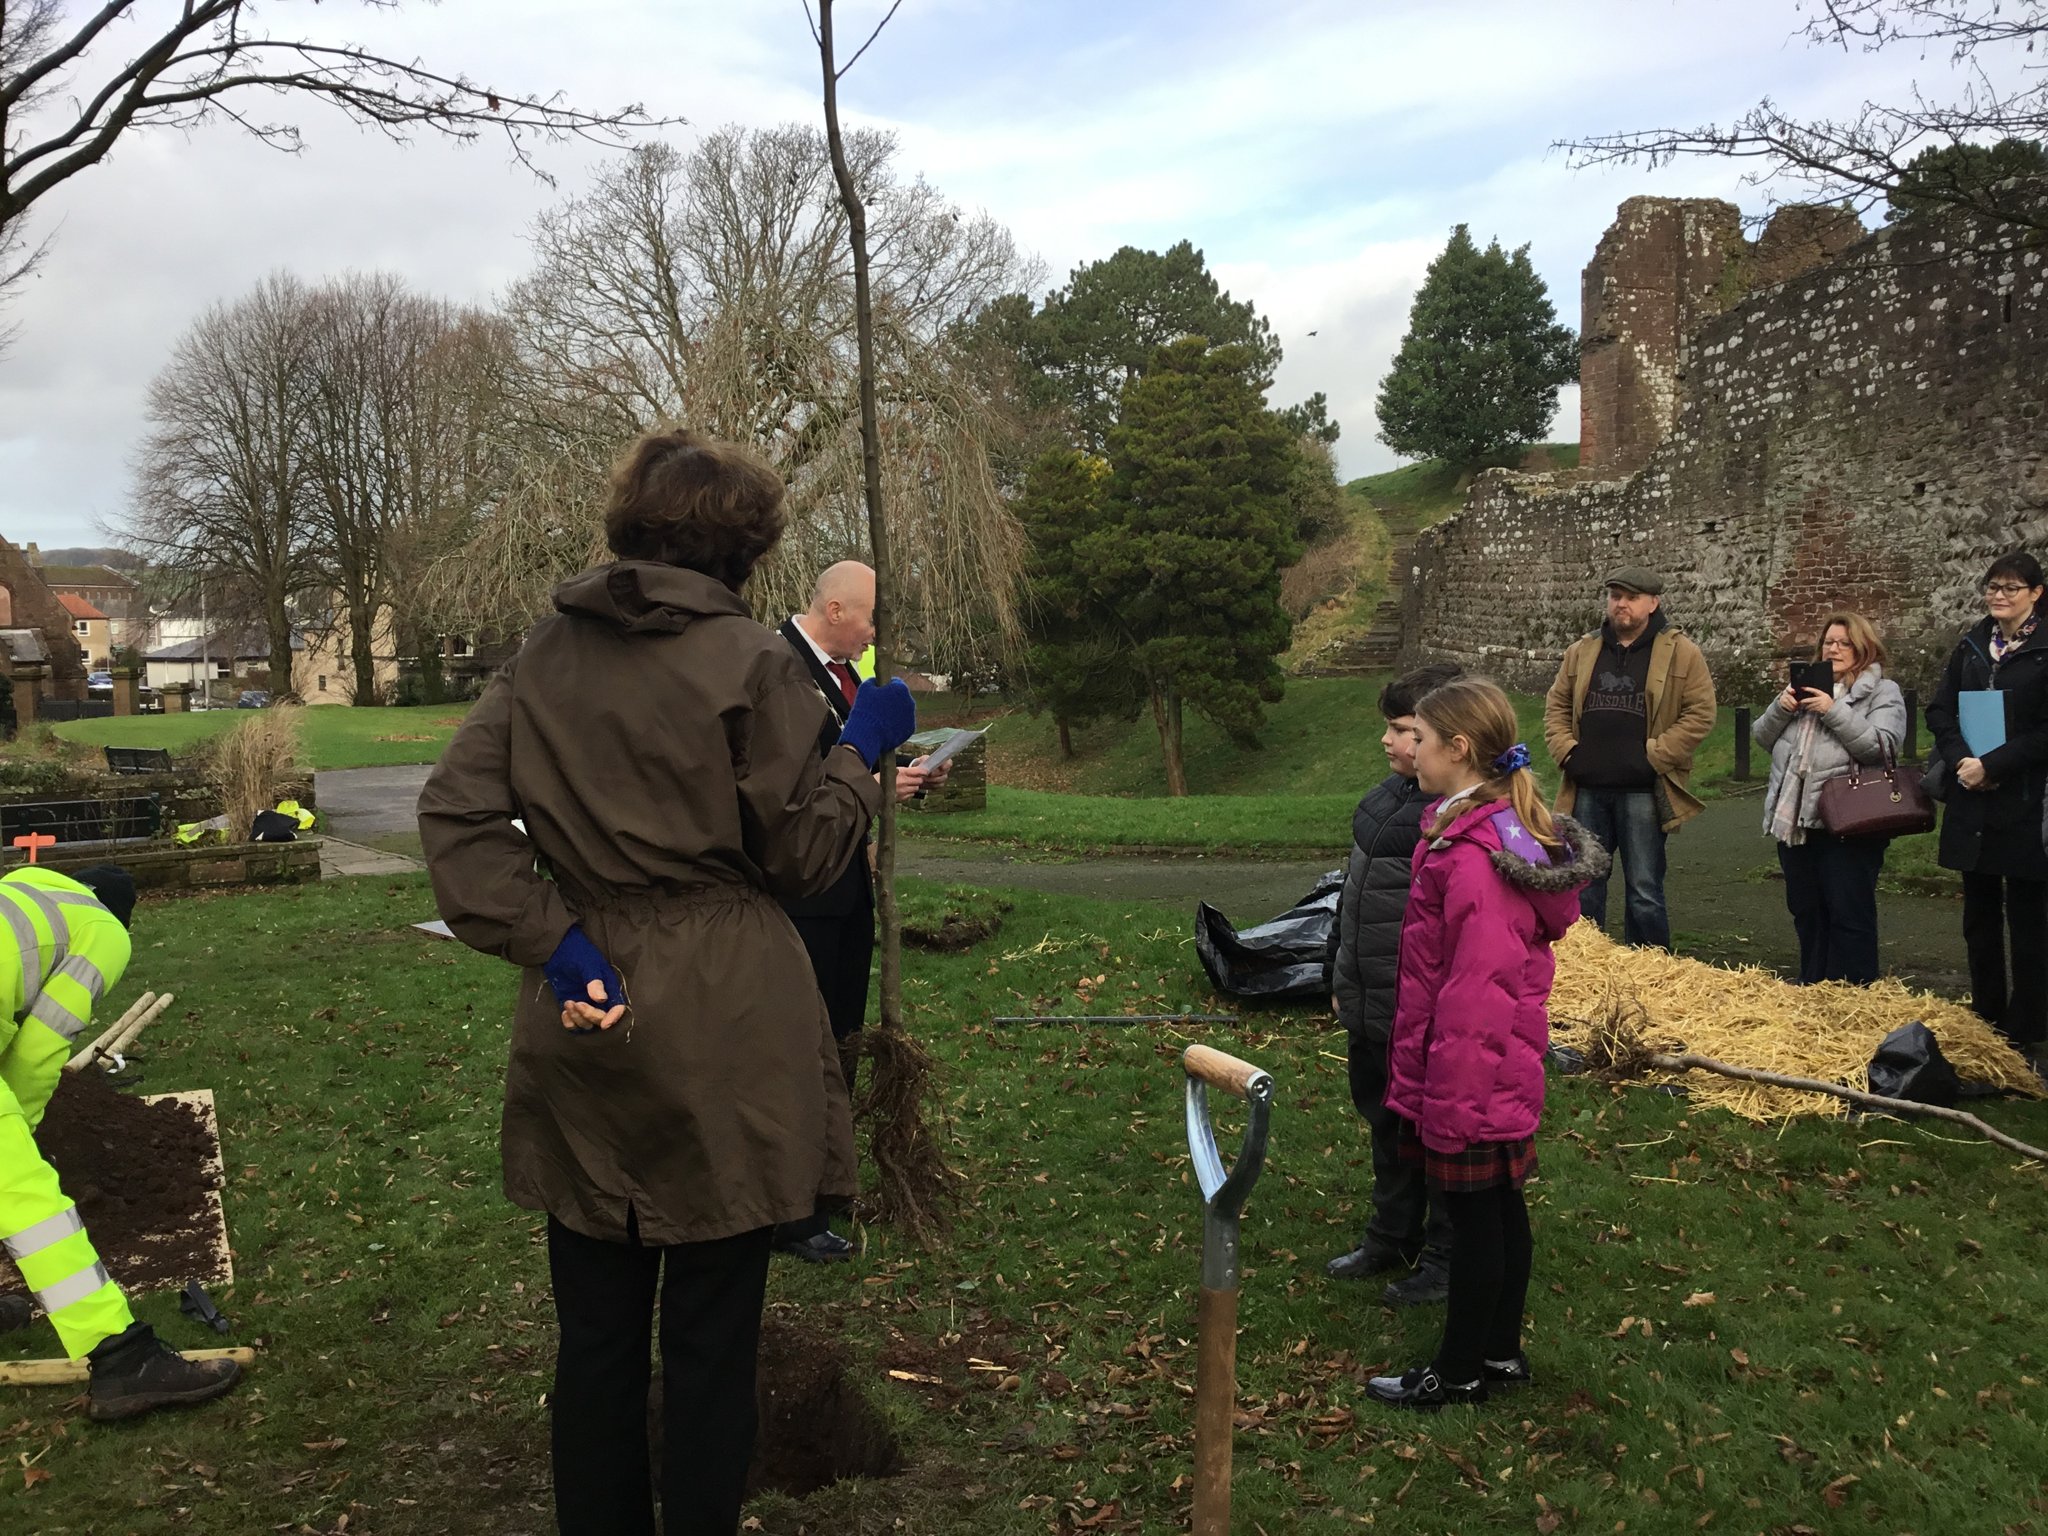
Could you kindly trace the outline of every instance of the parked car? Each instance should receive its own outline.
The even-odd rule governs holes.
[[[87,682],[88,690],[92,692],[111,692],[113,680],[110,672],[102,671],[88,673]]]
[[[269,690],[251,689],[240,693],[235,702],[235,708],[254,709],[268,707],[272,702],[272,694]]]

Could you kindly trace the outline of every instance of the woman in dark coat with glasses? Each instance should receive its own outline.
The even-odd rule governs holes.
[[[2032,555],[2017,551],[1993,562],[1982,584],[1986,616],[1965,633],[1951,656],[1927,712],[1945,804],[1939,841],[1939,863],[1963,874],[1964,927],[1974,1009],[2041,1069],[2048,1022],[2048,851],[2044,851],[2043,796],[2048,774],[2048,631],[2042,628],[2043,569]],[[1964,695],[1989,691],[2003,702],[2003,744],[1972,743],[1963,730]]]

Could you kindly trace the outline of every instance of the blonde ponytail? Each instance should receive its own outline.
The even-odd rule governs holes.
[[[1487,776],[1472,794],[1440,812],[1427,835],[1432,839],[1440,837],[1456,817],[1476,806],[1506,800],[1524,826],[1545,849],[1555,852],[1564,846],[1549,808],[1544,804],[1534,774],[1525,765],[1504,771],[1499,765],[1517,746],[1518,723],[1508,695],[1489,679],[1463,676],[1436,687],[1417,702],[1416,712],[1441,738],[1465,737],[1474,761]],[[1515,756],[1526,761],[1526,748]]]

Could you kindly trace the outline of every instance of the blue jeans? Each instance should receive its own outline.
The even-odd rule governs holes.
[[[1572,814],[1596,839],[1624,873],[1624,942],[1630,945],[1671,950],[1670,926],[1665,900],[1666,836],[1660,823],[1654,792],[1579,788]],[[1605,929],[1607,902],[1606,877],[1580,888],[1581,915]]]

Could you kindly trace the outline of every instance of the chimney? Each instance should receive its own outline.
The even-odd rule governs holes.
[[[24,551],[25,557],[30,565],[40,569],[44,563],[36,542],[32,541],[26,544]]]

